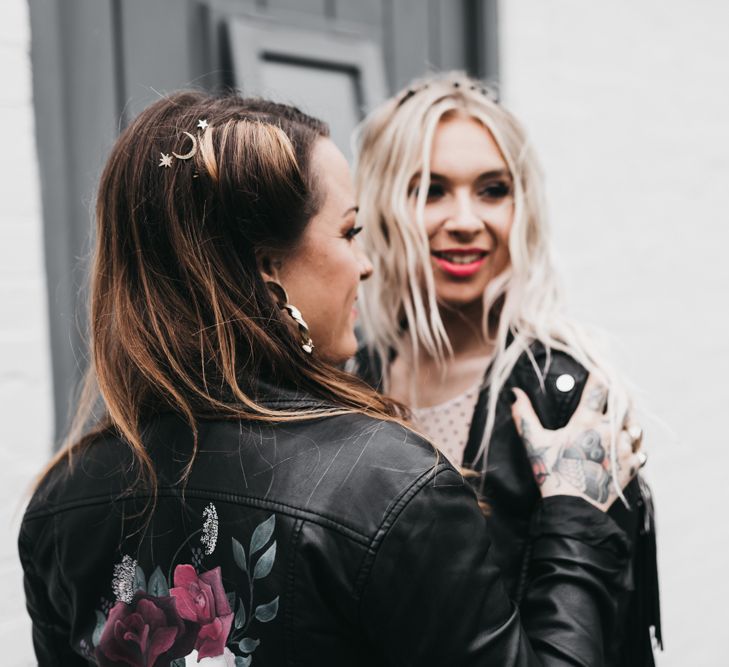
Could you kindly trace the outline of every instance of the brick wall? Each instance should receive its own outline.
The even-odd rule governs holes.
[[[29,484],[46,459],[51,449],[52,407],[45,276],[37,158],[35,143],[31,83],[29,14],[26,0],[4,0],[0,14],[0,123],[3,137],[0,165],[0,589],[4,598],[0,610],[0,644],[3,648],[2,664],[23,666],[33,664],[30,624],[24,609],[21,572],[16,553],[16,537],[26,492]]]
[[[555,244],[572,312],[584,321],[605,329],[612,335],[615,354],[640,390],[640,403],[655,416],[648,423],[646,441],[650,456],[647,473],[657,497],[666,653],[660,656],[659,667],[722,665],[727,600],[729,593],[725,572],[729,536],[724,512],[729,443],[724,416],[729,399],[729,298],[729,261],[725,258],[729,241],[729,78],[729,4],[720,1],[626,0],[587,2],[576,0],[505,0],[501,2],[502,76],[505,101],[527,125],[545,167]]]

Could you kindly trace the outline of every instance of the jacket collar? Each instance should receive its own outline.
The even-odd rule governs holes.
[[[262,406],[280,410],[315,410],[330,409],[338,407],[336,404],[316,396],[304,389],[290,386],[283,386],[274,384],[268,381],[259,379],[257,385],[256,400]]]

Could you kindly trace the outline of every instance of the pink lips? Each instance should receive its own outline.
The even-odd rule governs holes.
[[[449,249],[438,251],[432,251],[431,253],[435,261],[443,271],[452,276],[458,278],[466,278],[475,274],[481,267],[488,256],[488,252],[480,248],[459,248],[457,249]],[[478,256],[468,263],[454,262],[449,258],[467,256],[472,255]]]

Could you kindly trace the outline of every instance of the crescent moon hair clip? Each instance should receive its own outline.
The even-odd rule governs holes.
[[[173,156],[179,160],[189,160],[195,155],[198,149],[198,138],[191,133],[186,131],[182,133],[185,137],[189,138],[192,143],[190,150],[186,153],[177,153],[173,151],[169,154],[161,152],[158,167],[169,168],[172,166]],[[204,133],[209,127],[209,122],[205,119],[200,119],[197,124],[197,129],[200,130]]]

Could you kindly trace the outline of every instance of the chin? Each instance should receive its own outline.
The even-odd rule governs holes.
[[[484,292],[476,290],[460,290],[449,293],[437,294],[438,302],[453,309],[457,309],[466,307],[482,301]]]
[[[329,345],[324,349],[318,349],[321,358],[332,364],[337,365],[344,364],[356,354],[358,347],[357,341],[353,333],[345,340],[341,340],[335,345]]]

